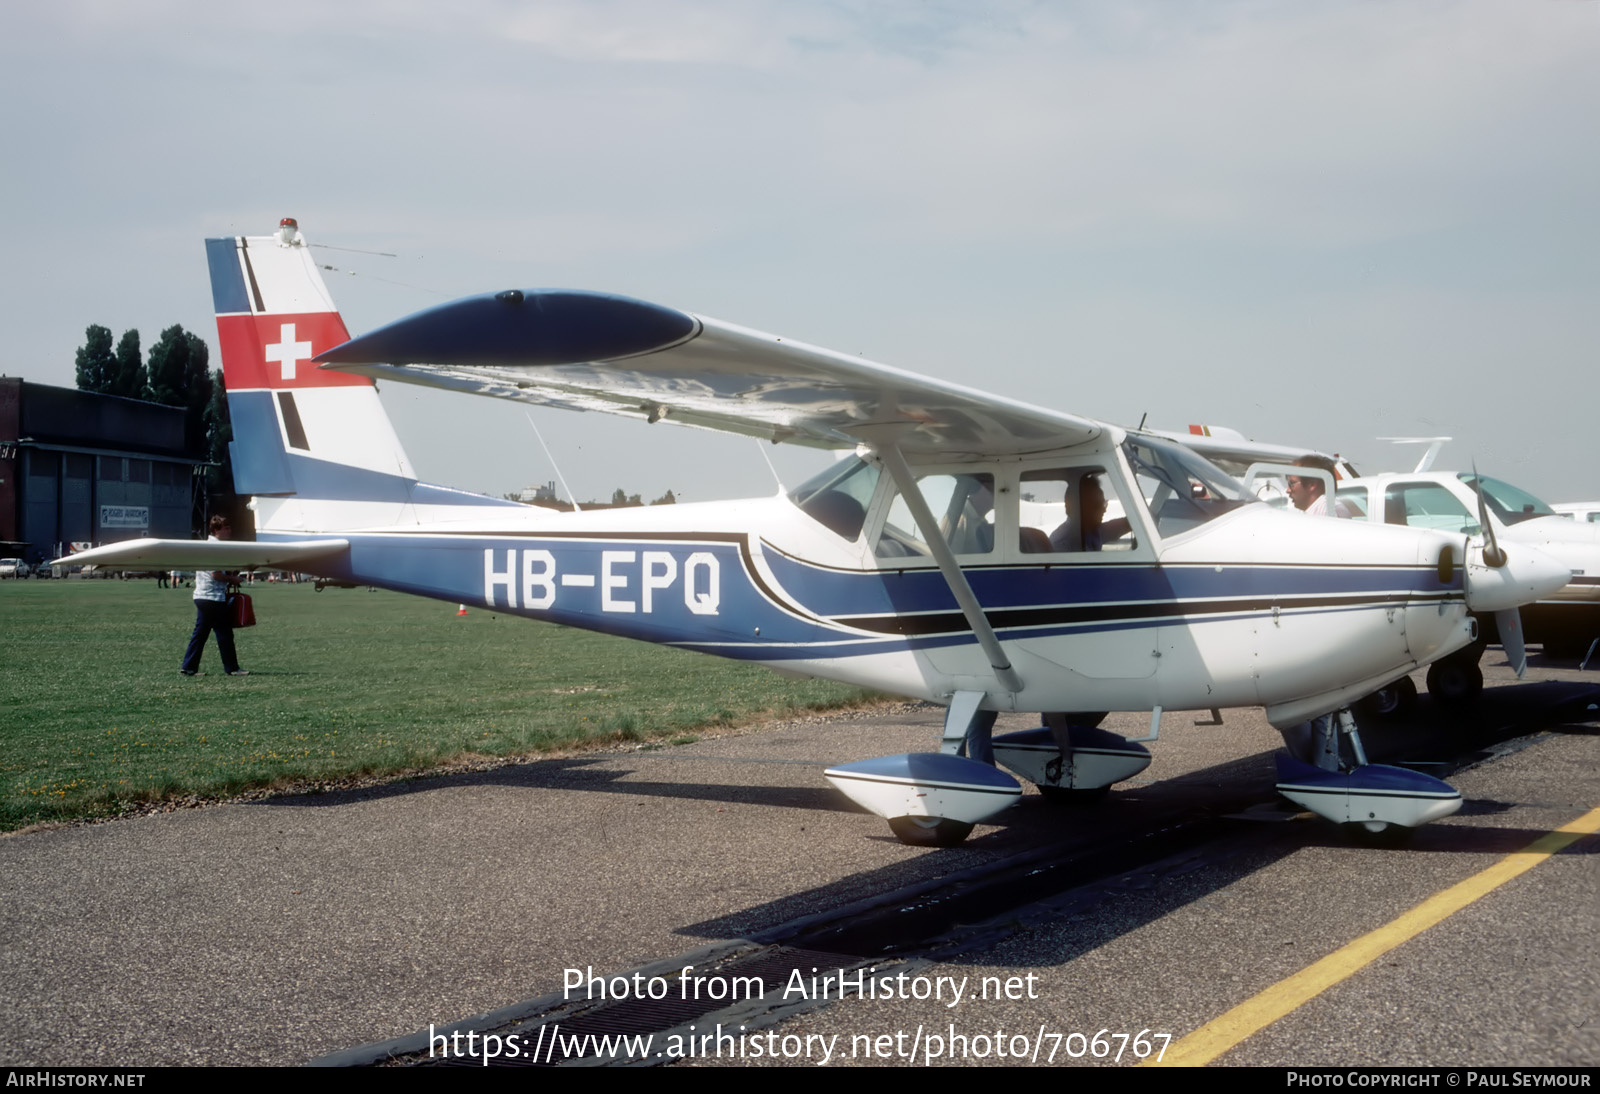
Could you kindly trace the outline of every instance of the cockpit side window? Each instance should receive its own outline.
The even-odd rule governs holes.
[[[1122,502],[1102,466],[1085,466],[1027,471],[1021,475],[1017,550],[1024,554],[1039,554],[1129,551],[1137,547]]]
[[[916,485],[954,554],[961,555],[988,555],[994,550],[995,493],[993,475],[986,473],[932,473],[919,476]],[[896,492],[892,498],[874,547],[876,558],[931,558],[932,554],[903,496]]]
[[[791,499],[809,516],[849,542],[860,538],[867,512],[878,484],[881,468],[857,456],[841,461],[803,483],[790,494]]]
[[[1470,535],[1480,534],[1482,530],[1477,520],[1449,490],[1434,483],[1420,482],[1390,484],[1385,493],[1384,522]]]
[[[1368,490],[1364,487],[1353,487],[1338,490],[1336,494],[1336,501],[1345,505],[1349,510],[1352,517],[1356,519],[1366,519],[1367,514],[1366,510]]]

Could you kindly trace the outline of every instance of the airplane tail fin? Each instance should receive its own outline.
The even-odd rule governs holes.
[[[206,243],[225,382],[234,437],[231,449],[236,490],[244,495],[331,498],[359,496],[370,499],[405,500],[416,477],[369,378],[316,368],[312,357],[349,339],[349,334],[327,291],[314,260],[292,220],[285,220],[275,236],[208,239]]]

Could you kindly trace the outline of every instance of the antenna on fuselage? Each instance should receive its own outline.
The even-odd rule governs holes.
[[[757,446],[759,451],[774,477],[778,487],[780,494],[786,492],[786,487],[766,451],[765,447],[759,439],[754,442]]]
[[[562,488],[568,495],[573,507],[573,512],[582,512],[576,500],[576,496],[567,483],[542,436],[530,412],[525,410],[525,415],[553,470]]]

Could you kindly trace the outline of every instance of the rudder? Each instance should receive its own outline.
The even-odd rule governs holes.
[[[317,368],[311,359],[350,338],[295,222],[286,218],[275,236],[207,239],[206,244],[226,390],[235,439],[231,446],[236,491],[245,495],[399,502],[407,500],[416,482],[415,473],[383,409],[371,378]]]

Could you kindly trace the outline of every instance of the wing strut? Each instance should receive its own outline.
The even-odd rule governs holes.
[[[913,516],[949,587],[993,669],[998,682],[1004,690],[1015,693],[1022,690],[1022,682],[1012,666],[952,552],[942,530],[928,507],[904,458],[896,444],[890,443],[878,447],[877,451]]]

